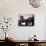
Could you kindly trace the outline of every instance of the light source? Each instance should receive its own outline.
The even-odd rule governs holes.
[[[30,5],[35,8],[37,8],[41,6],[43,2],[43,0],[29,0]]]

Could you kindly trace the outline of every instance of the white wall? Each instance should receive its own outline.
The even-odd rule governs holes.
[[[11,27],[10,31],[8,31],[10,34],[18,40],[26,40],[30,37],[31,37],[35,34],[36,34],[38,39],[41,40],[46,40],[45,36],[46,32],[45,34],[45,27],[44,29],[45,25],[45,20],[44,22],[45,18],[46,12],[45,14],[46,10],[45,6],[39,8],[35,8],[31,7],[28,0],[0,0],[0,16],[2,17],[4,16],[8,17],[6,16],[11,17],[13,17],[12,27]],[[35,14],[35,26],[33,27],[19,27],[18,24],[18,18],[19,14]],[[0,36],[0,40],[1,39],[4,37]],[[3,31],[0,31],[0,35],[2,35],[1,32]]]
[[[44,31],[44,39],[46,39],[46,14],[45,16],[45,20],[44,18],[45,23],[44,26],[45,26]]]

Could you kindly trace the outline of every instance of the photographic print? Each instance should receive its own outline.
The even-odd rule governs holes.
[[[18,26],[34,26],[34,14],[25,14],[23,15],[19,15],[18,18],[19,18],[18,21]]]

